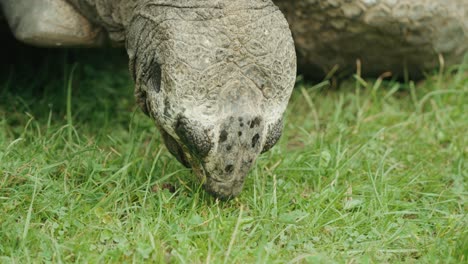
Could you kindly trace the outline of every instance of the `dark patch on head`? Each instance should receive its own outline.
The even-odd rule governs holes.
[[[225,142],[227,140],[228,134],[226,130],[222,130],[220,134],[219,141],[219,143]]]
[[[232,149],[232,145],[228,145],[226,148],[227,151],[230,151]]]
[[[277,142],[281,136],[283,126],[282,119],[279,119],[276,123],[269,125],[264,145],[262,150],[262,154],[263,153],[267,151],[273,147]]]
[[[231,163],[229,166],[228,164],[225,168],[225,172],[229,174],[233,172],[234,171],[234,167]]]
[[[239,137],[242,136],[242,131],[238,131],[238,135]]]
[[[252,143],[251,144],[252,148],[254,148],[258,142],[260,137],[258,133],[257,134],[256,133],[252,139]]]
[[[262,119],[260,117],[256,117],[251,121],[250,126],[250,128],[253,128],[259,125],[260,125]]]
[[[179,117],[175,127],[175,132],[179,137],[181,141],[185,144],[192,154],[200,158],[206,157],[213,146],[213,144],[210,139],[209,130],[207,129],[203,129],[203,126],[199,123],[195,121],[191,121],[184,117]]]

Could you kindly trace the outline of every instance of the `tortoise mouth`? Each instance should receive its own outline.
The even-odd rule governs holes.
[[[232,198],[236,196],[241,192],[245,175],[242,177],[236,177],[240,175],[226,175],[227,177],[216,177],[207,167],[206,162],[189,151],[188,147],[182,144],[180,144],[166,132],[162,128],[161,132],[163,136],[165,144],[171,154],[176,157],[178,161],[182,163],[185,167],[190,168],[197,177],[200,183],[203,184],[204,189],[213,196],[224,200]]]
[[[245,181],[233,178],[226,181],[223,181],[211,176],[205,172],[205,179],[203,183],[203,186],[206,191],[217,198],[224,200],[232,199],[239,195],[242,190]],[[241,177],[242,179],[245,177]]]
[[[239,195],[243,188],[245,176],[247,175],[248,171],[243,175],[229,175],[223,179],[214,175],[215,172],[211,172],[207,167],[206,162],[202,161],[195,157],[189,154],[187,156],[184,152],[185,157],[189,162],[191,166],[192,171],[197,177],[199,181],[203,186],[206,192],[217,198],[224,200],[228,200],[233,198]]]

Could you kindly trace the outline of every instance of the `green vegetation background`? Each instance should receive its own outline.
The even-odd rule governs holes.
[[[125,53],[121,50],[71,50],[37,49],[11,43],[3,52],[0,79],[0,263],[55,262],[99,262],[252,263],[274,263],[387,262],[466,263],[468,247],[466,204],[466,184],[468,77],[468,64],[433,72],[423,81],[363,80],[355,76],[343,81],[337,90],[325,82],[315,85],[301,81],[297,85],[286,113],[284,135],[275,148],[261,156],[249,175],[240,198],[226,202],[217,201],[205,193],[189,170],[185,169],[167,152],[153,123],[137,109],[133,96],[133,86],[128,74]]]

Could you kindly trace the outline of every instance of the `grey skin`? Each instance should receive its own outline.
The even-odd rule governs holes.
[[[330,72],[352,73],[356,71],[356,60],[361,60],[361,75],[378,76],[387,71],[402,75],[405,71],[416,77],[426,70],[436,68],[444,58],[446,66],[460,62],[464,53],[468,52],[468,0],[439,1],[431,0],[308,0],[301,1],[271,0],[6,0],[0,0],[4,14],[15,36],[23,42],[41,46],[100,46],[109,41],[114,44],[125,44],[129,57],[130,72],[135,82],[135,93],[137,101],[143,111],[154,119],[170,152],[183,164],[192,168],[207,190],[218,197],[234,197],[241,191],[245,176],[259,154],[271,148],[281,135],[283,114],[295,81],[296,69],[296,56],[290,29],[295,41],[300,71],[314,78],[321,78]],[[288,24],[280,10],[285,14]]]
[[[154,120],[163,137],[168,150],[184,165],[193,169],[207,191],[220,198],[229,198],[238,195],[242,189],[244,179],[258,156],[272,147],[280,137],[282,128],[282,116],[294,86],[296,75],[296,58],[294,45],[289,25],[280,10],[269,0],[69,0],[0,0],[5,15],[12,30],[17,38],[31,44],[48,46],[53,45],[100,45],[108,39],[112,42],[125,44],[129,59],[129,69],[135,83],[135,96],[142,110]]]

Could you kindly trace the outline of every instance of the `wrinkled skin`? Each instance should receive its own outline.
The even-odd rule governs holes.
[[[137,100],[144,112],[154,119],[170,152],[184,165],[191,168],[204,184],[206,190],[218,197],[227,198],[237,196],[242,189],[244,179],[260,153],[266,151],[273,146],[281,135],[282,117],[294,85],[296,73],[296,60],[294,46],[289,27],[282,13],[271,1],[250,0],[186,1],[140,0],[127,3],[122,11],[119,6],[113,7],[114,1],[73,1],[78,8],[99,17],[101,23],[112,29],[111,37],[116,41],[125,40],[129,58],[130,71],[135,82],[135,92]],[[115,10],[111,19],[108,10]]]

